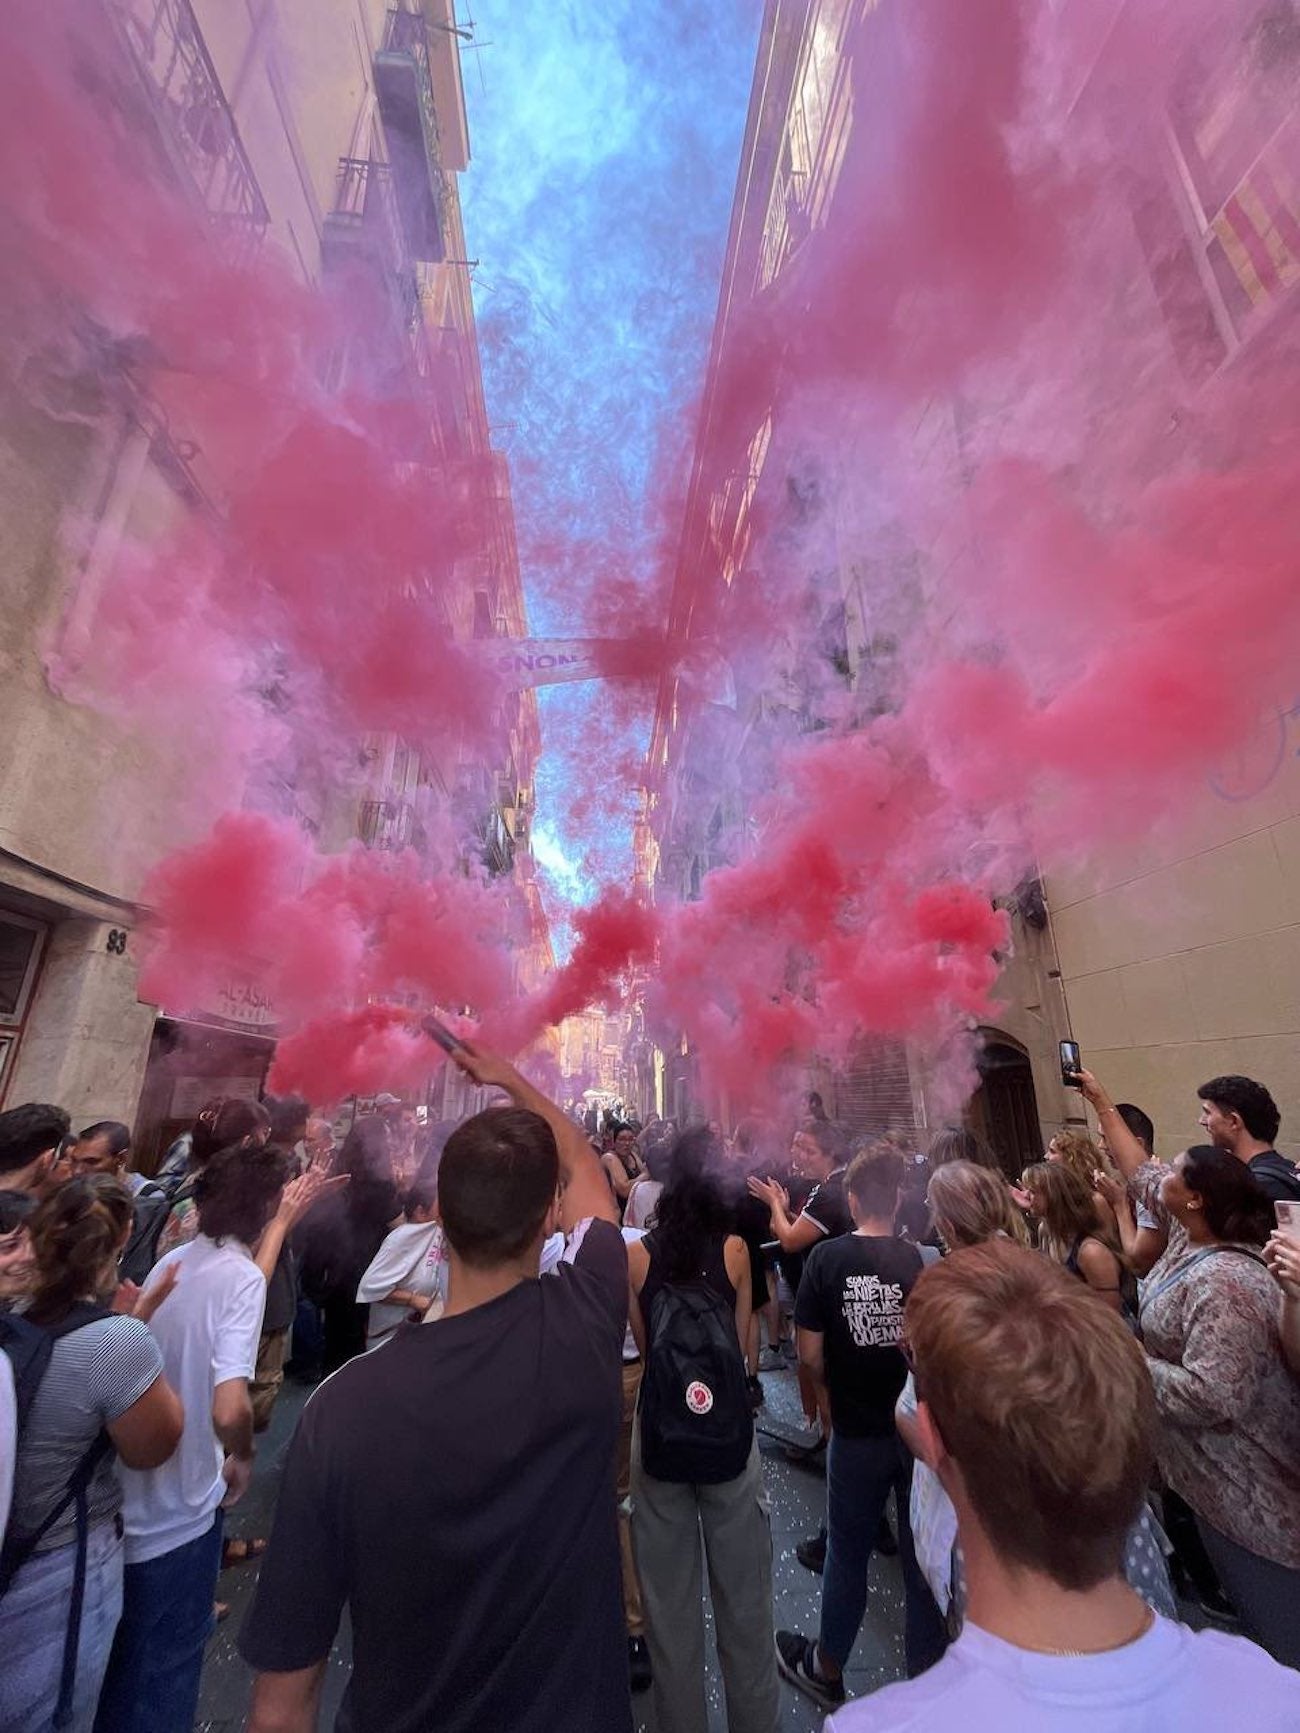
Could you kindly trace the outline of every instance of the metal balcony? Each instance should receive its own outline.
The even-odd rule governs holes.
[[[126,45],[168,153],[210,216],[227,231],[235,250],[247,250],[259,243],[269,223],[270,216],[189,0],[106,0],[108,14]]]
[[[419,845],[422,840],[422,830],[418,823],[413,807],[407,801],[371,800],[361,803],[358,827],[358,834],[367,847],[383,850],[396,850]]]
[[[324,241],[326,252],[357,248],[396,277],[413,279],[406,243],[388,164],[374,159],[345,157],[339,160],[334,207],[326,216]]]
[[[447,258],[442,219],[442,178],[439,164],[438,133],[432,82],[429,65],[427,27],[420,11],[389,10],[383,44],[375,58],[375,89],[396,180],[399,205],[411,255],[420,260],[438,262]]]

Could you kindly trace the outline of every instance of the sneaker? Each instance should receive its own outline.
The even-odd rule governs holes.
[[[630,1691],[634,1695],[643,1693],[649,1689],[652,1683],[652,1668],[648,1647],[644,1638],[640,1636],[631,1636],[628,1640],[629,1672]]]
[[[747,1378],[747,1386],[751,1410],[756,1413],[765,1403],[765,1395],[762,1384],[757,1376]]]
[[[823,1574],[827,1551],[827,1538],[824,1530],[814,1537],[798,1543],[796,1547],[796,1556],[801,1566],[818,1575]]]
[[[776,1658],[779,1671],[786,1680],[826,1709],[833,1709],[845,1704],[846,1694],[842,1679],[834,1682],[822,1677],[816,1669],[816,1644],[798,1633],[778,1630],[775,1636]]]
[[[792,1337],[781,1342],[779,1351],[786,1365],[792,1367],[798,1365],[798,1354],[796,1342]]]
[[[786,1366],[786,1361],[779,1348],[770,1345],[762,1349],[759,1357],[758,1368],[760,1372],[776,1372],[784,1370]]]

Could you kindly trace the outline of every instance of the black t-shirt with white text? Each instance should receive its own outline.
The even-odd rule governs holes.
[[[315,1392],[301,1416],[283,1476],[272,1539],[239,1644],[244,1658],[259,1671],[295,1671],[329,1655],[345,1604],[351,1617],[353,1666],[336,1733],[632,1733],[616,1516],[615,1458],[622,1411],[621,1360],[627,1308],[627,1262],[622,1235],[611,1223],[591,1221],[572,1261],[465,1314],[400,1328],[385,1345],[347,1364]]]
[[[906,1298],[924,1266],[919,1249],[897,1238],[869,1237],[853,1233],[817,1245],[807,1256],[794,1311],[795,1326],[822,1334],[833,1429],[846,1437],[888,1436],[895,1430],[894,1409],[906,1379],[906,1365],[899,1346]]]

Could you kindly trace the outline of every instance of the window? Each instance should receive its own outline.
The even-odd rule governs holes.
[[[16,1027],[21,1023],[33,985],[46,933],[45,925],[20,915],[0,912],[0,1026]],[[4,1058],[0,1054],[0,1067]]]

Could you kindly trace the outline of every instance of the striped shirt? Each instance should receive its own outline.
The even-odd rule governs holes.
[[[16,1468],[11,1526],[17,1535],[31,1534],[60,1500],[76,1466],[105,1425],[119,1418],[148,1390],[163,1370],[162,1355],[148,1326],[136,1318],[116,1315],[94,1321],[57,1340],[25,1425]],[[111,1520],[123,1503],[114,1453],[110,1451],[99,1463],[89,1489],[88,1506],[91,1526]],[[40,1542],[37,1551],[44,1553],[74,1541],[76,1533],[75,1507],[71,1505]]]

